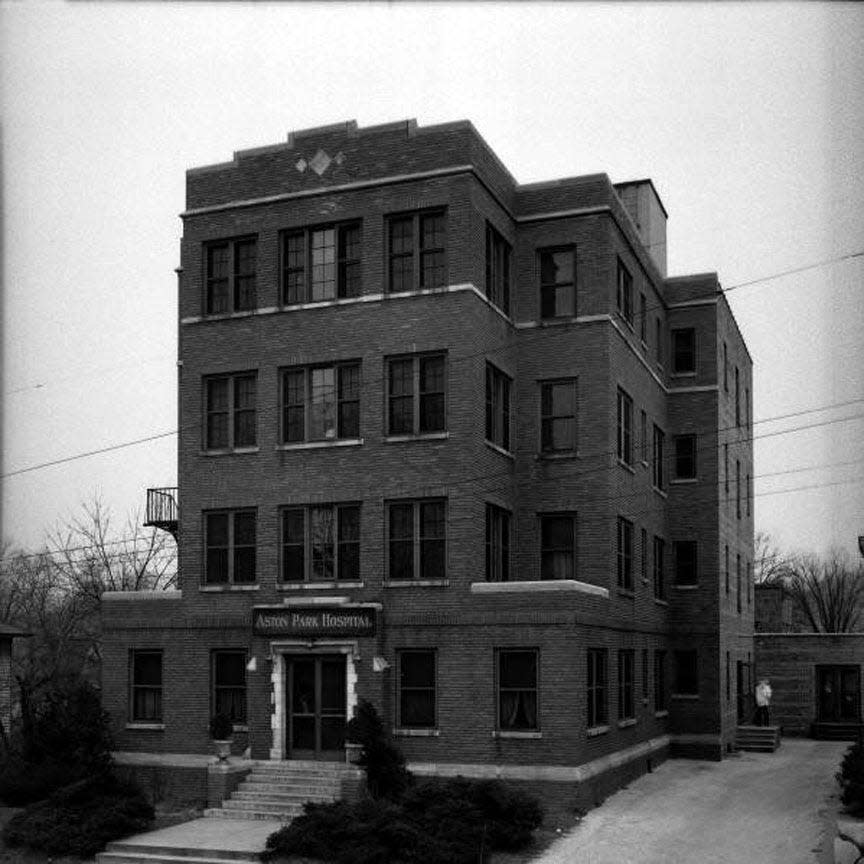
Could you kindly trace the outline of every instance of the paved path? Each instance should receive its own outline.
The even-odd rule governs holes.
[[[717,763],[672,759],[609,798],[602,806],[590,812],[578,826],[547,849],[533,864],[759,864],[822,864],[829,861],[834,838],[825,834],[828,797],[837,790],[834,776],[848,743],[786,738],[776,753],[744,753]]]
[[[271,820],[239,820],[199,818],[191,821],[125,838],[116,845],[127,847],[135,846],[182,850],[217,850],[225,852],[256,853],[263,851],[268,836],[281,827],[282,823]]]

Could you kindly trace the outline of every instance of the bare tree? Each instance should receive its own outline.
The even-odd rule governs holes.
[[[812,555],[802,555],[789,562],[787,571],[782,577],[782,583],[792,598],[803,619],[814,632],[836,633],[841,632],[856,632],[864,626],[864,566],[860,563],[854,566],[845,552],[835,550],[823,561]]]
[[[754,571],[753,576],[755,584],[772,584],[783,581],[788,574],[791,558],[792,557],[782,552],[770,534],[764,531],[757,531],[754,538]]]

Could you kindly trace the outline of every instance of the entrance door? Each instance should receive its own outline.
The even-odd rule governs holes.
[[[818,719],[823,722],[834,722],[857,721],[860,717],[860,666],[848,666],[846,667],[817,667],[818,707]]]
[[[288,758],[339,761],[344,760],[344,751],[346,712],[346,665],[344,656],[309,656],[286,657],[287,727],[287,744]]]
[[[750,668],[750,664],[737,660],[736,667],[737,723],[746,723],[751,719],[753,711],[751,703],[752,699],[751,693]]]

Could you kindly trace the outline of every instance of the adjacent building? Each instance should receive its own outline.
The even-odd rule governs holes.
[[[179,489],[151,490],[149,521],[179,537],[180,579],[176,593],[108,596],[104,605],[103,692],[122,751],[208,753],[208,719],[227,712],[235,723],[235,751],[261,760],[344,759],[344,724],[361,698],[372,701],[417,770],[569,780],[667,751],[716,759],[733,746],[737,721],[750,712],[753,640],[752,361],[714,273],[668,277],[666,270],[666,211],[651,180],[613,184],[604,173],[519,185],[468,121],[421,127],[412,120],[364,129],[352,122],[292,133],[286,143],[236,153],[230,162],[189,170],[179,275]]]

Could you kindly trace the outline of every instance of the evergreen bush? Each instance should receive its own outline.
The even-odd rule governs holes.
[[[373,705],[365,700],[361,700],[352,719],[347,724],[347,741],[361,745],[362,749],[357,765],[365,771],[367,788],[371,796],[376,799],[384,798],[393,801],[398,801],[411,784],[412,778],[406,768],[403,754],[391,741]]]
[[[841,763],[841,770],[837,773],[836,778],[841,787],[841,800],[850,814],[864,816],[864,745],[859,742],[850,747],[846,752]]]

